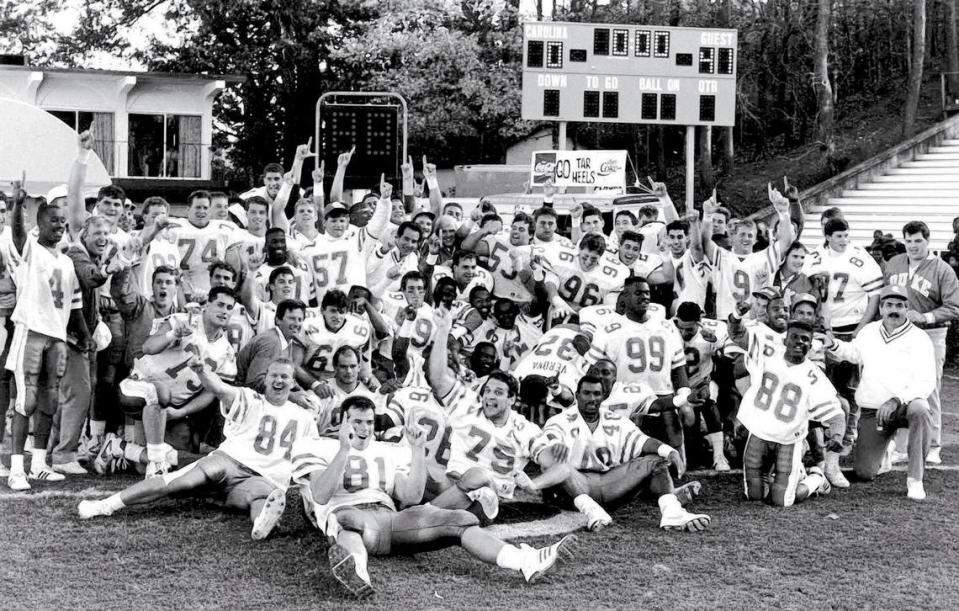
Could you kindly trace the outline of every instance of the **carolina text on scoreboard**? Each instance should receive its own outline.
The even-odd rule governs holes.
[[[611,24],[550,22],[529,22],[524,25],[524,53],[522,95],[522,118],[528,120],[548,120],[656,124],[733,126],[735,116],[737,31],[733,30]]]

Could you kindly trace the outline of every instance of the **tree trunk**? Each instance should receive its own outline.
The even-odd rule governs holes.
[[[819,0],[815,33],[814,54],[815,78],[814,86],[817,90],[818,112],[816,123],[816,137],[825,155],[827,162],[830,164],[835,153],[834,128],[834,103],[833,92],[829,76],[828,56],[829,52],[829,33],[831,21],[831,0]]]
[[[912,46],[910,60],[908,85],[906,102],[904,111],[903,132],[904,138],[913,132],[920,95],[925,54],[926,0],[914,0]]]
[[[537,21],[543,21],[543,0],[536,0],[536,11]]]
[[[959,42],[957,34],[957,6],[957,0],[946,0],[946,12],[945,16],[946,36],[947,42],[946,47],[948,71],[951,73],[948,78],[949,88],[948,95],[951,100],[959,99]]]
[[[715,184],[712,156],[712,128],[708,124],[699,128],[698,147],[699,162],[700,166],[699,170],[701,182],[701,192],[711,192]]]
[[[724,136],[723,139],[723,153],[725,170],[728,174],[734,170],[735,156],[734,133],[734,126],[729,126],[724,128],[723,129]]]

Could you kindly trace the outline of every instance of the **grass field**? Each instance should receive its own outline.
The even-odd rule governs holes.
[[[87,522],[76,519],[78,499],[103,496],[133,481],[131,477],[75,477],[65,485],[39,485],[26,495],[0,489],[0,543],[0,609],[97,608],[230,609],[441,608],[589,609],[594,608],[959,608],[959,552],[959,502],[959,420],[953,399],[959,396],[959,376],[952,370],[946,383],[944,468],[927,471],[925,503],[910,502],[905,496],[905,473],[900,470],[785,510],[742,501],[740,475],[703,476],[706,494],[693,506],[714,518],[707,533],[667,533],[659,530],[655,505],[638,501],[614,513],[615,525],[597,534],[581,532],[576,560],[531,587],[517,574],[479,563],[458,549],[372,560],[371,572],[378,595],[368,604],[350,602],[327,571],[325,539],[307,526],[291,492],[291,507],[270,540],[252,542],[246,516],[227,512],[209,500],[186,500],[166,502]],[[538,546],[556,537],[539,537],[522,541]],[[522,509],[503,512],[517,520]]]

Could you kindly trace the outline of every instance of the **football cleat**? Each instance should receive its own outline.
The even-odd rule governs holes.
[[[104,438],[99,436],[94,436],[90,437],[84,436],[79,442],[77,453],[79,462],[87,464],[91,463],[100,451]]]
[[[113,511],[109,507],[103,500],[96,500],[92,501],[84,500],[78,504],[78,514],[80,519],[90,519],[95,517],[112,515]]]
[[[534,583],[558,564],[573,558],[575,544],[577,540],[576,535],[567,535],[558,542],[545,548],[537,549],[529,549],[521,571],[528,583]]]
[[[677,498],[682,506],[690,503],[702,493],[702,484],[698,481],[692,481],[675,489],[673,493]]]
[[[31,487],[24,472],[14,473],[11,472],[8,476],[7,483],[8,487],[12,490],[19,491],[29,490]]]
[[[44,465],[38,470],[31,470],[28,477],[32,480],[55,482],[63,481],[66,479],[64,475],[54,471]]]
[[[920,501],[924,500],[926,497],[922,480],[916,480],[912,478],[907,478],[907,497],[913,500]]]
[[[713,470],[717,472],[729,472],[731,469],[727,459],[723,456],[714,462],[713,466]]]
[[[122,442],[114,433],[108,433],[93,461],[93,466],[95,471],[100,474],[105,474],[109,473],[115,460],[123,455]]]
[[[261,540],[266,538],[272,531],[281,518],[285,510],[286,500],[286,494],[284,490],[278,489],[274,489],[266,499],[262,508],[254,521],[251,535],[253,540]]]
[[[942,464],[940,447],[930,448],[930,449],[926,457],[925,462],[932,465],[938,465]]]
[[[665,530],[681,530],[689,532],[696,532],[704,530],[709,526],[711,520],[710,516],[703,514],[693,514],[688,512],[684,509],[680,508],[679,510],[674,510],[667,513],[663,513],[661,520],[660,527]]]
[[[375,593],[372,585],[358,574],[354,556],[346,548],[334,542],[329,549],[328,554],[331,572],[335,579],[345,587],[358,599],[365,599],[370,597]]]
[[[56,463],[52,465],[52,469],[57,472],[66,475],[85,475],[89,473],[77,460],[65,463]]]
[[[161,477],[171,471],[171,467],[166,461],[150,461],[146,468],[145,479],[150,479],[156,477]]]
[[[484,486],[468,493],[469,498],[479,503],[485,515],[490,521],[497,517],[499,510],[499,501],[498,496],[495,491],[488,487]]]

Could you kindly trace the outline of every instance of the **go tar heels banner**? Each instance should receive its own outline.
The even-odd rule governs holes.
[[[547,180],[552,179],[557,187],[590,187],[606,189],[613,188],[625,189],[626,183],[625,169],[627,152],[623,150],[614,150],[610,151],[539,151],[532,154],[530,185],[535,186],[542,186]]]

